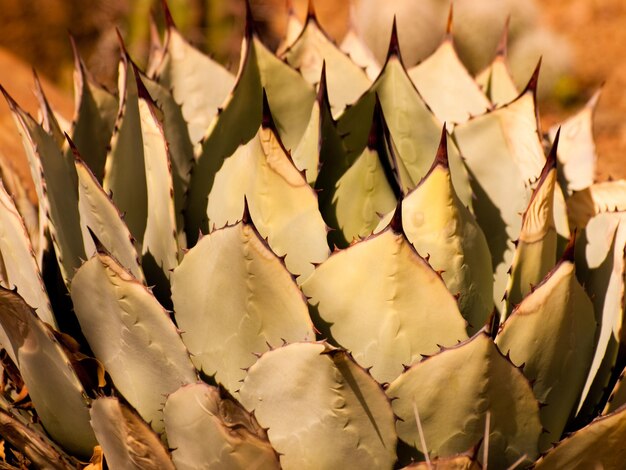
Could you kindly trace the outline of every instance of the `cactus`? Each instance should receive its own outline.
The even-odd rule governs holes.
[[[394,25],[386,60],[376,78],[328,39],[310,7],[307,21],[276,56],[257,38],[249,11],[237,78],[183,40],[168,10],[164,42],[155,41],[147,74],[137,67],[121,42],[119,91],[116,97],[97,86],[76,54],[76,115],[70,125],[58,121],[39,86],[42,123],[32,118],[5,92],[28,157],[39,201],[39,214],[21,198],[22,189],[7,167],[1,172],[18,205],[0,185],[0,340],[5,381],[0,400],[0,433],[24,465],[62,469],[102,465],[102,453],[110,468],[431,468],[435,466],[511,468],[618,468],[626,459],[626,402],[623,345],[626,227],[625,181],[595,182],[591,115],[597,98],[561,127],[542,135],[536,113],[537,69],[519,93],[507,74],[505,46],[482,75],[474,79],[459,60],[450,29],[431,57],[407,71]],[[354,37],[342,48],[372,59]]]

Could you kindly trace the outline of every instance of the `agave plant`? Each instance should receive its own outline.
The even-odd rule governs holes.
[[[386,61],[373,79],[363,67],[363,44],[352,42],[359,65],[327,37],[311,10],[300,34],[277,57],[258,39],[249,13],[237,77],[184,41],[166,8],[165,38],[153,45],[146,75],[121,46],[118,94],[112,94],[95,83],[76,52],[76,113],[70,125],[58,120],[40,88],[41,120],[35,120],[5,93],[27,153],[39,202],[32,208],[19,183],[5,168],[1,187],[0,337],[4,378],[0,406],[0,433],[22,464],[46,468],[77,468],[91,458],[91,468],[252,468],[538,468],[620,468],[626,458],[626,394],[622,383],[626,221],[625,182],[594,183],[595,153],[591,131],[594,100],[575,117],[545,135],[539,131],[535,94],[540,67],[518,93],[508,75],[504,47],[477,80],[462,67],[449,32],[431,59],[407,69],[394,26]]]

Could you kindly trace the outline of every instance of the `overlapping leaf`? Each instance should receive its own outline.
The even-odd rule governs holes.
[[[48,328],[18,294],[0,287],[0,325],[11,343],[3,347],[12,349],[28,392],[46,431],[68,451],[83,458],[90,456],[96,441],[95,437],[89,425],[89,400],[81,383],[64,350]]]
[[[279,256],[285,256],[285,263],[290,272],[304,279],[313,271],[313,263],[320,263],[329,255],[326,240],[326,226],[317,207],[317,196],[293,164],[279,139],[267,107],[265,107],[264,121],[255,138],[237,149],[234,155],[226,159],[221,169],[217,172],[209,198],[207,213],[211,227],[222,227],[239,219],[244,209],[244,196],[248,201],[251,217],[262,237],[266,238],[271,249]]]
[[[10,289],[15,287],[22,298],[35,310],[38,317],[56,329],[57,325],[35,256],[32,249],[26,229],[10,195],[6,192],[4,185],[0,182],[0,280],[3,286]]]
[[[554,195],[557,178],[556,155],[558,141],[555,141],[532,196],[529,205],[522,218],[522,225],[516,245],[510,270],[506,293],[506,308],[504,317],[508,316],[516,305],[531,291],[532,286],[537,286],[554,265],[557,255],[557,235],[554,218]]]
[[[393,412],[401,419],[396,423],[399,439],[434,457],[448,456],[463,452],[479,443],[485,432],[486,412],[490,413],[488,465],[505,469],[524,455],[527,465],[538,455],[537,443],[542,430],[539,418],[539,405],[526,378],[499,351],[489,336],[482,332],[456,347],[448,349],[413,366],[392,382],[387,390],[388,395],[392,400]],[[416,416],[419,416],[427,449],[421,447]]]
[[[540,449],[545,450],[553,443],[558,441],[576,404],[585,381],[594,352],[596,323],[592,303],[575,277],[574,258],[574,238],[560,261],[547,275],[539,286],[525,297],[502,326],[496,338],[496,343],[502,352],[508,355],[513,363],[524,366],[524,373],[533,383],[533,389],[539,401],[546,405],[541,410],[542,423],[546,431],[540,438]]]
[[[166,88],[171,90],[175,100],[181,105],[183,115],[188,124],[188,131],[192,144],[199,142],[230,93],[235,83],[235,77],[227,70],[218,63],[191,46],[182,36],[175,26],[170,13],[166,8],[167,29],[163,51],[159,64],[154,65],[157,81]]]
[[[245,372],[256,360],[255,355],[286,342],[314,340],[313,326],[308,315],[306,303],[298,287],[280,259],[275,256],[261,238],[248,219],[233,225],[216,230],[205,236],[186,255],[181,264],[172,274],[172,292],[177,324],[183,330],[182,337],[190,352],[197,368],[212,376],[232,393],[239,389],[241,380],[246,376]]]
[[[224,392],[201,382],[182,387],[167,398],[164,410],[165,422],[169,445],[173,448],[172,458],[178,470],[192,470],[198,468],[200,462],[205,469],[237,469],[252,468],[279,469],[278,456],[268,441],[266,432],[258,425],[255,418],[246,411],[232,397],[224,396]]]
[[[318,267],[312,275],[303,283],[302,288],[323,323],[328,325],[329,332],[322,331],[353,354],[356,361],[365,368],[371,368],[371,374],[379,382],[390,382],[403,371],[403,367],[421,360],[421,356],[436,353],[441,345],[451,346],[467,338],[465,331],[466,324],[459,311],[456,300],[448,290],[440,277],[414,249],[406,238],[401,220],[403,215],[398,207],[390,225],[380,233],[336,253]]]
[[[105,89],[100,86],[90,77],[72,38],[72,43],[74,54],[74,82],[75,108],[71,134],[74,143],[97,180],[102,184],[104,173],[105,161],[109,142],[113,133],[118,107],[117,99]]]
[[[115,398],[102,397],[94,400],[90,412],[92,426],[104,453],[109,468],[115,468],[133,470],[176,470],[168,452],[159,438],[150,428],[135,412]]]
[[[390,405],[379,385],[342,350],[336,350],[323,343],[296,343],[267,352],[251,367],[239,393],[242,404],[253,413],[261,427],[268,428],[268,436],[272,445],[280,455],[280,464],[283,469],[369,467],[391,469],[395,460],[396,437]]]
[[[593,118],[595,109],[600,96],[600,91],[597,91],[580,111],[559,125],[553,126],[550,130],[550,138],[553,142],[560,127],[560,142],[558,156],[565,182],[563,190],[569,193],[583,190],[594,184],[597,157],[593,135]]]
[[[538,75],[537,68],[524,92],[513,102],[470,120],[455,127],[454,136],[471,175],[472,188],[476,196],[474,211],[479,225],[483,228],[491,251],[493,268],[495,272],[494,301],[499,305],[505,290],[508,270],[514,253],[513,240],[517,239],[521,228],[521,215],[527,207],[531,194],[531,186],[538,178],[545,163],[545,158],[539,138],[535,101],[535,91]]]
[[[587,426],[569,436],[539,459],[533,468],[537,470],[543,470],[573,468],[620,468],[626,460],[626,449],[623,445],[626,434],[626,406],[623,406],[612,414],[595,419]]]
[[[462,314],[469,324],[469,332],[475,332],[482,327],[493,309],[493,279],[491,273],[491,257],[485,236],[472,215],[458,197],[453,184],[453,175],[448,163],[447,133],[444,127],[441,136],[440,145],[431,168],[416,188],[405,197],[402,203],[402,216],[407,238],[421,256],[427,257],[430,264],[435,270],[442,272],[442,278],[451,293],[459,296],[459,307]]]
[[[79,155],[75,153],[75,164],[78,178],[79,200],[79,210],[83,240],[86,254],[90,257],[95,253],[96,247],[89,232],[90,230],[107,250],[137,279],[144,283],[144,276],[139,261],[138,254],[131,235],[118,210]]]
[[[162,409],[163,397],[187,383],[192,383],[197,380],[195,370],[178,333],[168,314],[146,287],[141,284],[112,258],[108,254],[98,253],[80,268],[73,279],[71,293],[74,308],[82,330],[97,358],[102,362],[118,389],[128,401],[157,432],[163,431]]]
[[[467,121],[471,116],[483,114],[492,105],[462,63],[455,50],[451,31],[452,23],[451,12],[447,32],[441,44],[428,58],[408,70],[409,76],[419,92],[435,115],[443,122],[460,123]]]
[[[622,212],[599,214],[590,220],[581,238],[581,243],[576,255],[577,275],[593,303],[596,321],[599,324],[594,356],[586,382],[583,388],[578,415],[587,416],[594,414],[607,386],[617,358],[619,345],[623,338],[624,304],[626,269],[626,261],[624,252],[626,245],[626,214]]]
[[[79,220],[77,178],[72,156],[61,152],[53,136],[47,133],[32,117],[22,110],[12,98],[2,90],[9,104],[27,155],[40,206],[40,217],[46,216],[50,223],[50,231],[61,273],[65,283],[69,284],[75,270],[85,258]]]
[[[313,85],[318,84],[324,62],[328,76],[328,94],[333,116],[338,117],[346,106],[354,103],[370,87],[371,82],[365,72],[337,47],[321,28],[313,11],[309,11],[304,27],[299,36],[283,54],[284,60],[292,67],[300,71],[307,82]],[[309,2],[310,7],[313,2]]]
[[[403,193],[415,187],[428,171],[439,144],[442,123],[432,113],[414,86],[403,65],[398,45],[396,31],[394,26],[387,60],[379,77],[355,105],[347,109],[339,119],[338,129],[344,140],[349,155],[360,154],[367,145],[368,137],[377,95],[389,130],[388,146],[392,148],[395,157],[393,162]],[[467,173],[455,144],[449,142],[449,157],[453,181],[456,191],[464,205],[472,208],[472,198]]]

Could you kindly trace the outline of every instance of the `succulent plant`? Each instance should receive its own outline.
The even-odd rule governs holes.
[[[76,114],[70,125],[58,120],[39,87],[42,121],[34,120],[5,92],[29,159],[39,204],[31,207],[18,180],[4,167],[3,180],[15,199],[0,185],[0,338],[4,378],[0,404],[0,433],[23,465],[65,469],[85,466],[120,468],[482,468],[619,468],[626,459],[626,404],[623,340],[626,227],[625,182],[595,183],[591,111],[597,99],[554,132],[540,133],[535,98],[539,67],[519,93],[508,76],[503,48],[477,82],[463,67],[449,33],[432,57],[409,71],[404,66],[394,25],[387,58],[375,80],[325,36],[311,8],[302,32],[276,56],[257,37],[249,13],[237,78],[187,43],[179,34],[168,11],[164,42],[153,47],[147,74],[138,69],[122,45],[117,96],[96,85],[76,53]],[[352,42],[356,56],[364,58],[362,43]]]

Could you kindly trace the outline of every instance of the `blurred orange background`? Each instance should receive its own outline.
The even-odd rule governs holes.
[[[141,65],[146,55],[148,46],[148,14],[153,10],[158,23],[162,15],[158,3],[151,0],[98,0],[87,2],[79,0],[0,0],[2,23],[0,39],[0,82],[28,112],[36,114],[36,102],[33,95],[32,66],[37,69],[52,105],[65,119],[71,119],[73,111],[72,82],[72,54],[67,32],[74,36],[90,70],[108,87],[114,88],[117,61],[119,56],[115,28],[119,28],[129,44],[131,53]],[[601,84],[605,83],[596,116],[595,132],[599,157],[598,179],[626,177],[626,167],[623,156],[626,151],[626,63],[623,57],[623,45],[626,41],[626,3],[621,0],[536,0],[534,21],[564,38],[572,62],[562,70],[553,87],[543,94],[539,108],[544,130],[577,110]],[[243,30],[245,5],[243,0],[169,0],[176,22],[190,41],[214,54],[217,59],[233,68],[237,67],[240,41]],[[285,29],[287,18],[287,2],[283,0],[251,0],[254,16],[265,43],[275,48]],[[5,103],[0,103],[0,156],[13,163],[21,177],[30,179],[18,135]],[[345,33],[350,17],[350,1],[328,0],[314,0],[319,21],[331,36],[339,40]],[[298,16],[304,18],[307,6],[305,0],[293,0]],[[558,57],[560,52],[551,50],[556,45],[545,43],[546,56]],[[350,0],[355,2],[372,2],[376,0]],[[490,0],[495,5],[502,0]]]

